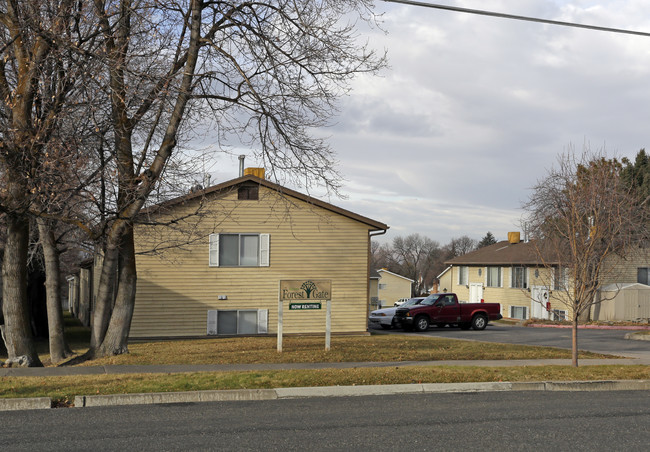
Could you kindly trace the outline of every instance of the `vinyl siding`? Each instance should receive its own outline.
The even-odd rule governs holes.
[[[168,247],[188,236],[180,231],[192,227],[191,243],[162,251],[155,255],[139,254],[137,258],[138,278],[136,301],[130,337],[191,336],[206,336],[207,310],[268,309],[268,333],[277,333],[279,280],[292,279],[332,279],[332,333],[366,331],[368,290],[368,225],[294,198],[284,199],[271,189],[260,187],[260,201],[238,201],[236,192],[205,202],[202,210],[206,215],[184,221],[183,228],[136,227],[137,252],[147,252],[163,239]],[[210,233],[270,233],[270,267],[208,267],[209,251],[208,238]],[[325,301],[321,310],[291,311],[285,301],[283,333],[319,333],[325,330]],[[197,201],[176,208],[177,213],[188,213],[197,210]],[[226,296],[228,300],[218,300],[218,296]]]
[[[412,285],[411,281],[395,275],[382,271],[379,272],[380,278],[377,284],[385,284],[385,288],[381,289],[378,289],[378,295],[379,299],[382,303],[382,307],[393,307],[394,303],[401,298],[411,298]]]
[[[531,311],[531,293],[526,289],[510,287],[512,267],[501,267],[503,287],[486,287],[486,266],[468,266],[468,283],[483,283],[483,298],[485,302],[495,302],[501,304],[501,312],[504,317],[510,317],[510,306],[522,306],[527,307],[529,315]],[[441,277],[440,287],[457,294],[460,301],[469,301],[469,288],[465,285],[458,285],[458,267],[454,266]],[[542,268],[528,267],[528,287],[543,286],[552,288],[552,274]],[[551,302],[551,308],[563,310],[567,309],[560,299],[561,293],[552,291]],[[539,276],[535,276],[535,270],[539,270]]]

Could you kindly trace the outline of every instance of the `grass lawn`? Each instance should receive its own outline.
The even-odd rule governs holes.
[[[628,366],[606,365],[575,368],[568,366],[494,367],[429,366],[398,366],[387,368],[369,368],[233,372],[203,372],[172,374],[144,374],[96,375],[53,377],[5,377],[0,380],[0,397],[50,397],[56,406],[69,406],[77,395],[111,394],[208,390],[243,389],[318,386],[469,382],[523,381],[606,380],[650,379],[650,366]]]
[[[56,377],[4,377],[0,382],[0,397],[51,397],[58,405],[67,406],[75,395],[227,389],[380,384],[495,381],[650,379],[650,366],[619,366],[613,358],[611,365],[574,368],[567,366],[494,367],[430,366],[402,366],[338,369],[232,372],[210,372],[171,374],[135,374]],[[164,341],[133,342],[129,346],[130,354],[84,362],[74,366],[113,365],[282,363],[317,362],[382,362],[454,360],[486,360],[570,358],[570,350],[506,344],[498,344],[415,336],[370,335],[366,336],[332,336],[330,352],[324,351],[324,337],[284,337],[282,354],[276,351],[276,337],[249,337]],[[88,331],[67,317],[67,337],[76,353],[83,353],[88,347]],[[45,365],[50,365],[46,343],[39,343],[40,356]],[[585,352],[580,352],[580,359],[614,357]]]
[[[192,364],[235,364],[268,363],[331,362],[372,362],[401,361],[537,359],[571,358],[570,350],[507,344],[487,343],[438,338],[411,336],[373,335],[369,336],[332,336],[330,352],[324,351],[324,337],[283,337],[283,353],[276,352],[276,337],[250,337],[141,342],[129,344],[129,354],[86,362],[79,365]],[[608,356],[582,352],[580,358],[604,358]]]

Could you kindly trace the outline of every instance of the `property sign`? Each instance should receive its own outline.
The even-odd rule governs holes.
[[[308,304],[312,300],[331,300],[331,280],[314,280],[308,279],[306,280],[284,280],[280,281],[280,300],[286,301],[299,302],[302,304]],[[318,308],[305,308],[308,309],[320,309],[320,305]]]
[[[283,319],[283,301],[289,301],[289,310],[320,310],[322,305],[320,301],[326,301],[326,333],[325,350],[330,351],[331,327],[331,305],[332,295],[331,280],[307,279],[301,280],[279,280],[278,317],[277,351],[282,353]]]
[[[320,310],[321,308],[321,303],[290,303],[289,306],[289,310]]]

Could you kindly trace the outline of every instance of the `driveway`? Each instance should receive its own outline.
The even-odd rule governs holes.
[[[465,331],[451,327],[439,328],[433,327],[424,333],[413,333],[400,330],[389,330],[387,334],[415,334],[456,339],[515,344],[546,346],[568,349],[572,348],[571,338],[572,330],[568,328],[545,328],[512,326],[494,323],[490,323],[484,331]],[[578,349],[605,354],[612,354],[621,356],[650,358],[650,341],[628,340],[624,338],[630,330],[621,330],[579,329],[578,334]]]

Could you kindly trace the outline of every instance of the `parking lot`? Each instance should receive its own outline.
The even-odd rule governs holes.
[[[572,347],[571,340],[572,329],[568,328],[547,328],[512,326],[496,323],[490,323],[484,331],[464,330],[448,327],[443,328],[431,327],[427,332],[419,333],[405,332],[399,328],[387,331],[372,329],[373,332],[389,334],[415,334],[456,339],[515,344],[546,346],[569,349]],[[618,355],[629,357],[650,357],[650,341],[631,340],[625,339],[625,335],[631,330],[593,329],[580,329],[578,333],[578,349],[593,352]]]

